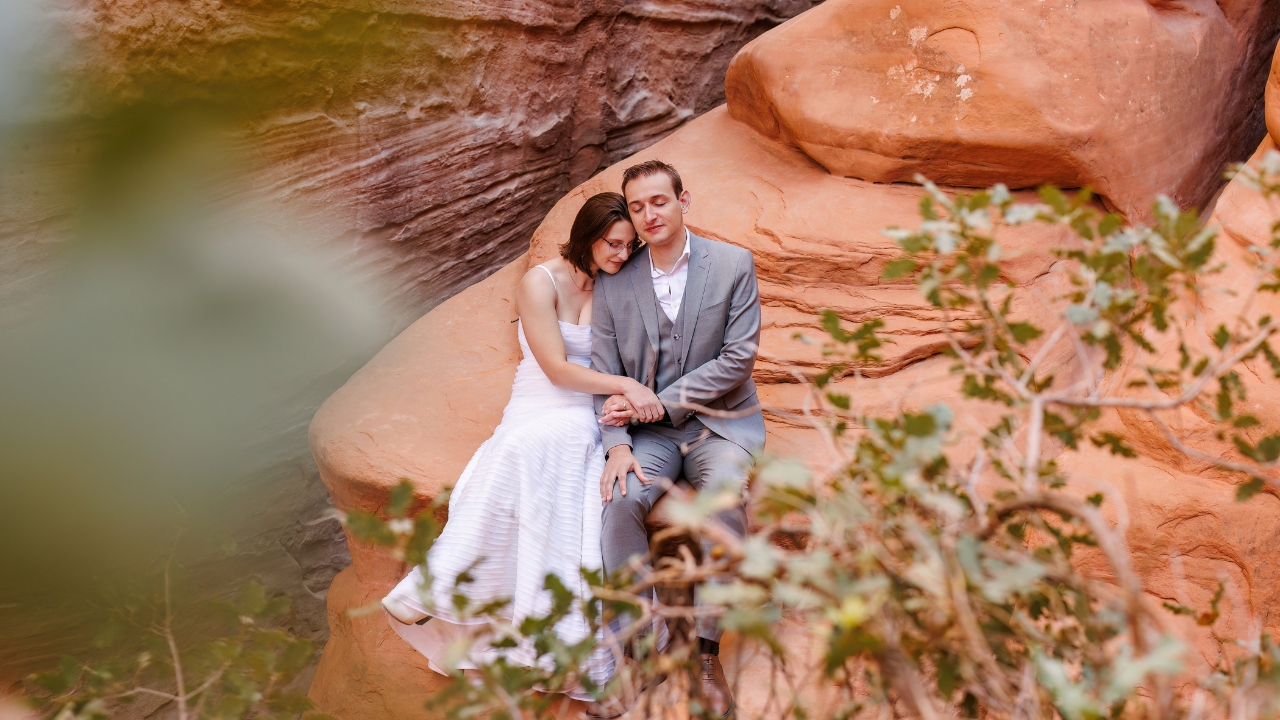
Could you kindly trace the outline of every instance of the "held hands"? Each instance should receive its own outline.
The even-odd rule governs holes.
[[[662,419],[667,413],[664,405],[652,391],[638,382],[630,381],[625,394],[610,396],[603,405],[603,412],[600,423],[616,427],[622,427],[634,422],[654,422]]]
[[[631,381],[624,395],[626,400],[631,406],[633,410],[632,416],[641,422],[655,422],[661,419],[666,413],[666,409],[653,391],[636,381]]]
[[[606,400],[603,406],[603,413],[600,419],[601,424],[617,427],[623,427],[629,424],[636,415],[635,410],[625,397],[620,395],[613,395]]]
[[[630,446],[624,444],[616,446],[610,450],[600,482],[600,489],[602,502],[612,502],[614,485],[618,485],[621,496],[625,497],[627,493],[627,474],[633,471],[640,482],[646,485],[650,482],[644,474],[639,462],[632,453]]]

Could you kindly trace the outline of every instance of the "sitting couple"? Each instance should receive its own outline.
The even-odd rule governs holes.
[[[449,645],[464,633],[467,620],[452,613],[455,579],[465,570],[472,579],[460,589],[477,605],[499,598],[512,599],[506,611],[514,624],[552,608],[543,580],[551,572],[582,599],[590,594],[579,568],[618,570],[650,550],[644,520],[665,489],[656,479],[685,477],[695,488],[708,488],[730,483],[741,490],[753,453],[765,443],[765,427],[751,376],[759,342],[760,307],[753,259],[749,251],[694,235],[683,224],[691,199],[674,167],[652,160],[627,169],[620,194],[603,192],[588,199],[576,217],[560,257],[528,270],[517,291],[521,360],[501,423],[471,459],[452,491],[447,526],[428,554],[429,586],[417,567],[382,601],[397,632],[442,671]],[[714,618],[697,622],[704,694],[716,715],[731,716],[734,704],[718,657],[720,630]],[[586,619],[578,612],[561,620],[555,631],[570,644],[581,641],[589,631]],[[612,672],[611,654],[602,646],[584,671],[601,685]],[[609,698],[588,706],[591,717],[616,717],[628,709],[623,698]],[[742,505],[719,513],[717,519],[741,537],[747,528]],[[536,661],[531,646],[504,651],[509,660],[529,665]],[[699,408],[736,411],[730,414],[695,412]]]

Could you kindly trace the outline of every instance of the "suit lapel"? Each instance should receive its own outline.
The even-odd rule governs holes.
[[[658,334],[657,302],[653,289],[650,269],[651,265],[647,246],[636,256],[632,260],[630,264],[634,291],[648,338],[652,355],[656,357],[659,339]]]
[[[696,327],[697,319],[700,312],[711,263],[705,240],[696,234],[690,233],[689,237],[690,249],[690,257],[684,297],[681,303],[681,332],[684,338],[682,361],[686,360],[693,344],[692,340]]]

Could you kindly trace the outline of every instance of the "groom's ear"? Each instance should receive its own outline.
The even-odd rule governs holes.
[[[687,213],[691,203],[691,195],[688,190],[684,190],[680,195],[679,200],[682,209],[682,213]]]

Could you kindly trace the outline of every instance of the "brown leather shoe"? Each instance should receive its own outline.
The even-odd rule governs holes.
[[[702,692],[712,716],[723,718],[732,718],[735,710],[734,701],[718,656],[704,653],[700,655]]]

